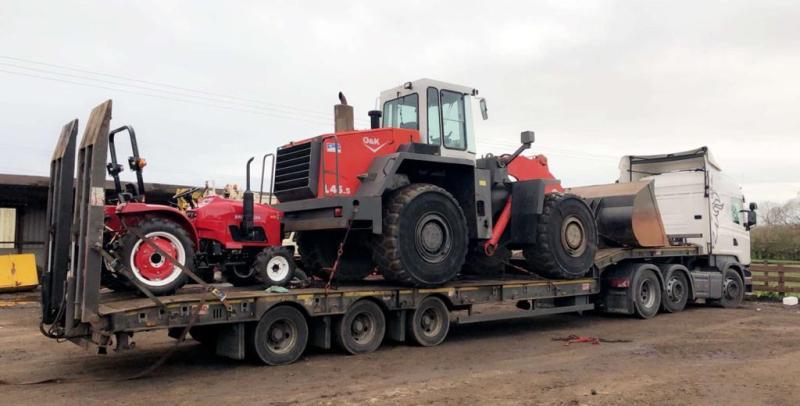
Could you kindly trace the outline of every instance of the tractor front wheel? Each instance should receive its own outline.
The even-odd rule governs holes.
[[[174,292],[187,283],[188,278],[181,268],[162,255],[147,242],[133,234],[129,232],[122,239],[123,250],[122,255],[124,262],[138,282],[155,295],[166,295]],[[137,229],[147,239],[180,263],[193,270],[195,253],[192,241],[185,229],[180,225],[168,219],[153,217],[143,220],[136,225]]]

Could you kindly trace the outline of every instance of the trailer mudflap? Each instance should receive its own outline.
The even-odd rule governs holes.
[[[217,329],[216,354],[222,356],[238,360],[243,360],[245,357],[245,333],[246,329],[244,323],[232,323],[230,324],[223,324]]]

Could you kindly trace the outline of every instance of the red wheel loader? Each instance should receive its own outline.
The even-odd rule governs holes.
[[[645,182],[627,188],[617,210],[603,210],[609,202],[601,193],[589,199],[565,191],[549,170],[545,156],[526,157],[520,154],[534,143],[534,132],[522,132],[520,147],[513,154],[476,156],[472,111],[473,101],[479,101],[482,117],[487,118],[486,103],[473,88],[423,78],[380,93],[381,111],[370,111],[371,130],[353,131],[352,110],[340,94],[341,103],[335,107],[336,133],[290,143],[277,150],[273,185],[286,230],[296,232],[298,248],[307,270],[341,280],[359,280],[376,268],[387,280],[415,286],[436,286],[451,280],[460,272],[484,275],[500,273],[510,259],[512,249],[521,251],[530,270],[546,277],[575,279],[584,276],[591,269],[599,241],[632,246],[666,245],[652,190]],[[598,236],[598,223],[614,237],[616,229],[635,230],[639,235],[656,236],[648,241],[630,237],[622,241]],[[634,221],[643,216],[652,221]]]

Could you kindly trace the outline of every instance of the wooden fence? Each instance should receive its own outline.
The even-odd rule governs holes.
[[[752,273],[753,289],[756,292],[774,292],[782,294],[791,293],[800,293],[800,265],[789,265],[770,263],[766,262],[753,262],[749,268]]]

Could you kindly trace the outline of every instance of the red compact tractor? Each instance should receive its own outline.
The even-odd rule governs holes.
[[[295,275],[292,250],[281,246],[283,236],[280,211],[265,204],[256,204],[250,186],[250,166],[252,158],[247,162],[247,188],[241,201],[215,196],[204,197],[185,212],[171,206],[146,203],[142,171],[146,163],[140,156],[134,129],[127,125],[108,132],[111,116],[111,100],[93,109],[80,149],[79,174],[102,174],[94,168],[103,168],[113,178],[114,192],[104,206],[101,284],[114,290],[129,289],[133,287],[146,288],[151,294],[160,295],[172,293],[190,280],[184,267],[208,282],[212,281],[215,269],[220,270],[225,278],[235,285],[262,283],[285,286]],[[132,154],[127,165],[136,174],[136,185],[122,182],[119,175],[124,169],[117,159],[115,136],[126,131],[130,137]],[[77,128],[77,120],[72,123],[74,130],[65,140],[63,134],[56,152],[66,154],[68,150],[74,159],[74,139]],[[105,151],[107,146],[111,162],[105,163],[106,155],[92,157],[95,161],[86,160],[92,150]],[[192,189],[174,197],[188,196],[198,189]],[[97,190],[97,202],[103,202],[102,190]],[[88,213],[76,213],[76,216],[88,216]]]
[[[599,211],[607,203],[601,195],[588,200],[565,191],[549,170],[545,156],[526,157],[520,154],[534,142],[534,132],[522,132],[521,145],[513,154],[477,157],[471,105],[474,100],[480,104],[482,117],[486,119],[486,104],[476,89],[422,78],[380,93],[381,111],[370,111],[371,130],[353,131],[352,110],[343,99],[336,107],[336,133],[291,143],[277,149],[273,187],[280,204],[276,206],[284,213],[284,230],[296,232],[296,240],[305,270],[342,280],[360,280],[376,268],[386,280],[413,286],[437,286],[454,278],[459,272],[492,276],[504,270],[514,249],[522,252],[528,269],[546,277],[575,279],[584,276],[591,269],[598,244],[598,225],[631,229],[631,196],[620,196],[619,210]],[[598,215],[607,212],[617,215],[598,221]]]

